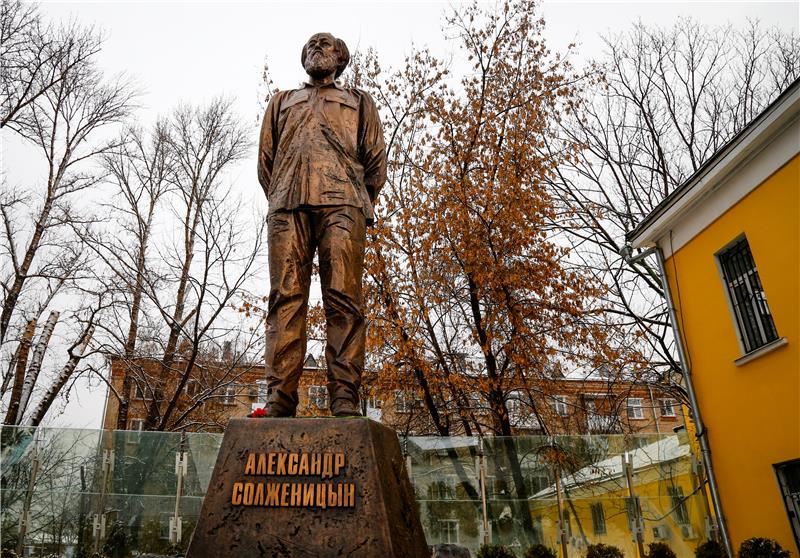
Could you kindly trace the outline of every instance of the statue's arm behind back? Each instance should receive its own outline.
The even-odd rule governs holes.
[[[260,135],[258,157],[258,179],[267,197],[269,197],[269,189],[275,154],[278,142],[277,131],[277,126],[280,109],[280,101],[283,96],[282,92],[278,92],[270,99],[263,118]]]
[[[361,91],[361,118],[359,136],[360,159],[364,169],[365,185],[372,201],[376,199],[387,178],[387,157],[382,126],[377,107],[369,94]]]

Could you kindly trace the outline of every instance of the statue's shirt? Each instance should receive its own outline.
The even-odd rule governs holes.
[[[310,207],[346,205],[361,208],[369,224],[374,218],[373,203],[386,178],[386,155],[382,128],[376,106],[368,93],[355,89],[344,89],[335,84],[321,87],[306,85],[300,89],[280,92],[272,96],[264,116],[260,138],[258,172],[259,180],[268,198],[270,212]]]

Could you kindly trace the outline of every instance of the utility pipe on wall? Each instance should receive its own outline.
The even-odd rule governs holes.
[[[686,350],[678,326],[677,315],[666,273],[665,258],[660,246],[656,245],[633,257],[631,247],[627,245],[620,255],[630,264],[637,263],[651,254],[655,254],[669,316],[678,353],[678,357],[696,429],[696,436],[698,441],[716,515],[717,525],[720,537],[729,557],[734,558],[734,554],[721,504],[717,482],[712,463],[710,446],[694,388]]]

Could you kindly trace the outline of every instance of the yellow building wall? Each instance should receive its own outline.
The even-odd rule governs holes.
[[[674,254],[665,264],[689,356],[700,409],[708,430],[713,462],[718,479],[723,510],[736,549],[743,540],[755,536],[772,537],[788,550],[796,547],[772,464],[800,458],[800,337],[798,298],[800,291],[800,237],[799,220],[800,156],[796,156]],[[784,337],[788,344],[740,366],[734,363],[742,354],[737,338],[735,320],[729,309],[726,293],[714,255],[742,233],[746,234],[779,337]]]
[[[705,540],[705,526],[706,508],[691,473],[691,464],[689,458],[672,464],[673,468],[669,474],[655,466],[634,474],[634,488],[639,499],[644,521],[644,547],[653,542],[664,542],[681,558],[694,556],[695,547]],[[626,557],[635,558],[639,556],[634,536],[630,529],[626,508],[627,487],[624,477],[571,489],[568,500],[563,504],[570,516],[570,556],[581,556],[586,553],[581,541],[584,535],[590,544],[601,543],[618,547]],[[542,517],[544,544],[560,552],[557,503],[552,500],[532,500],[531,517]],[[686,499],[684,504],[695,535],[687,539],[683,538],[668,490],[670,487],[681,488]],[[595,534],[593,528],[591,505],[601,503],[604,509],[606,534]],[[655,526],[667,527],[668,536],[664,539],[654,539],[653,530]]]

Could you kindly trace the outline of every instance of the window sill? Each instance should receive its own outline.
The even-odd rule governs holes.
[[[786,337],[781,337],[735,360],[734,363],[737,366],[741,366],[749,362],[775,350],[788,344]]]

